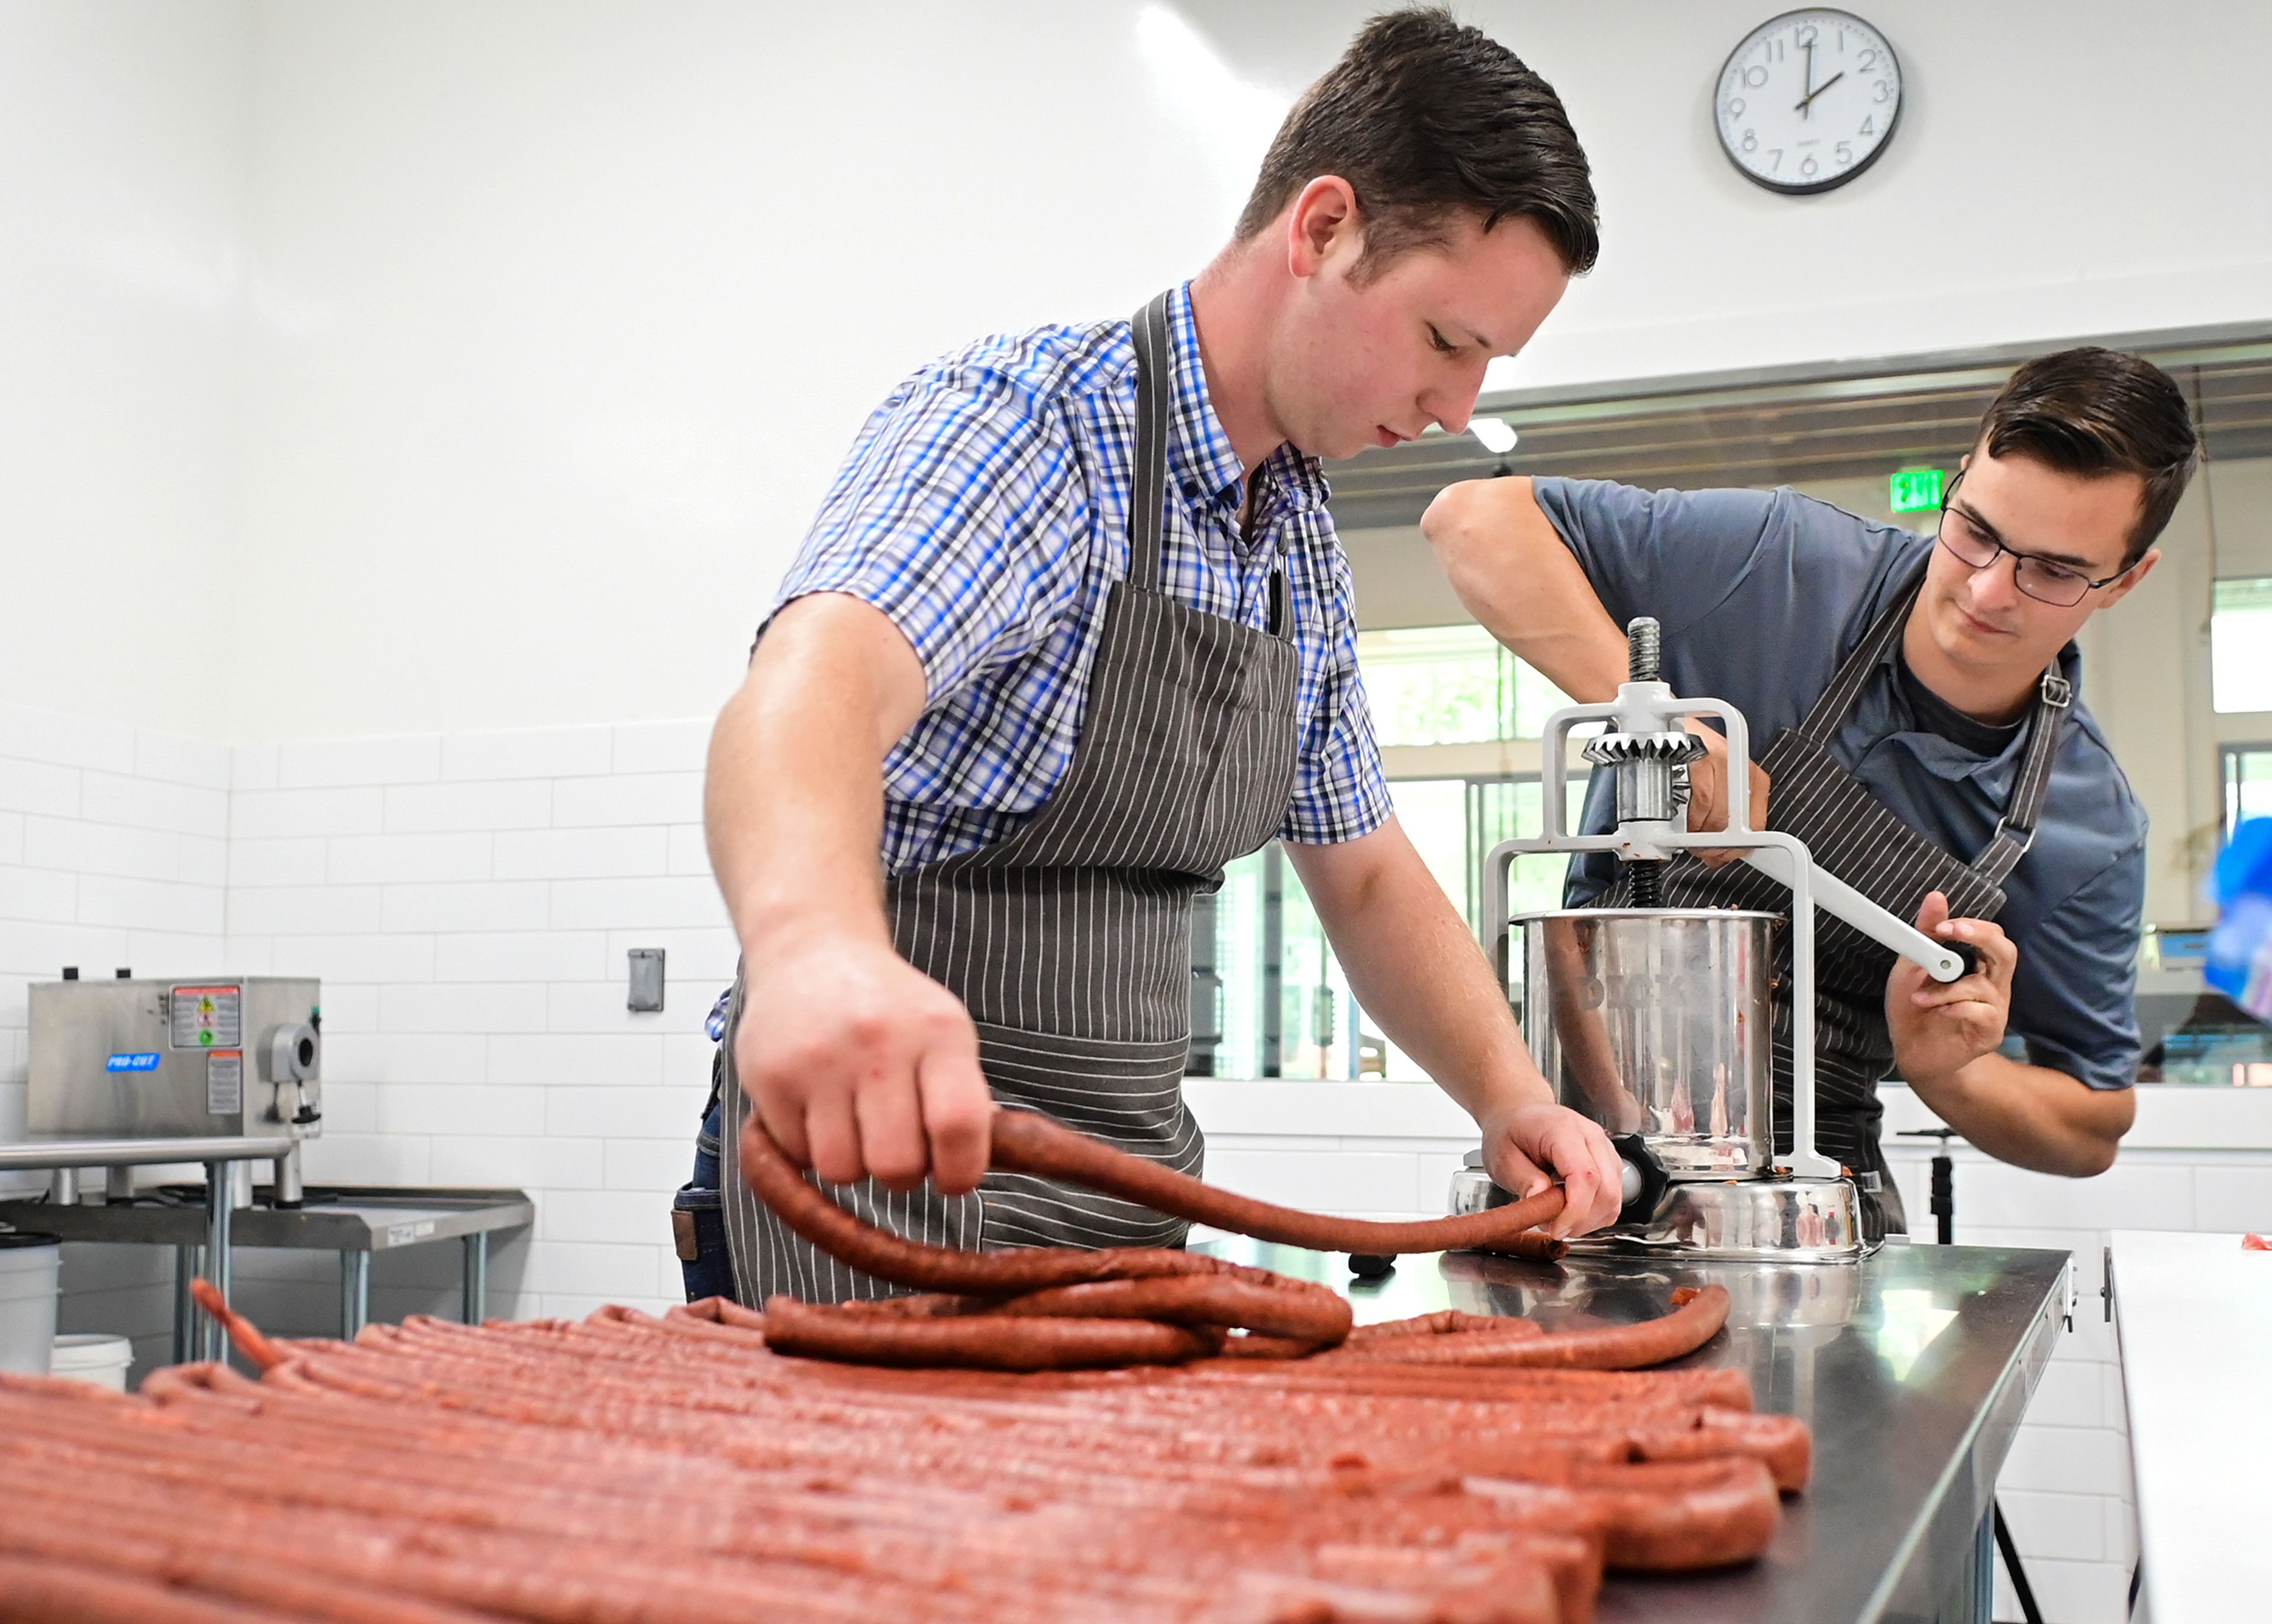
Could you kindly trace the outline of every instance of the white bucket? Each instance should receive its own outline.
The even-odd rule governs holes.
[[[61,1245],[55,1236],[11,1231],[0,1234],[0,1371],[36,1374],[48,1374],[56,1328]]]
[[[122,1392],[126,1390],[128,1372],[134,1357],[131,1340],[123,1336],[98,1333],[57,1335],[53,1341],[50,1373],[55,1377],[82,1381]]]

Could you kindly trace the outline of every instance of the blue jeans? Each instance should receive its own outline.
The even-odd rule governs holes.
[[[687,1301],[692,1302],[714,1296],[734,1298],[734,1279],[726,1241],[721,1194],[720,1139],[722,1114],[722,1102],[715,1087],[697,1140],[692,1179],[674,1195],[674,1226],[681,1234],[679,1250]],[[684,1229],[691,1223],[693,1256],[690,1259]],[[714,1064],[714,1080],[722,1084],[716,1073],[723,1067]]]

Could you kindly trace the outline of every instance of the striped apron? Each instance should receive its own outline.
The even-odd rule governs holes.
[[[1801,722],[1780,736],[1759,761],[1770,780],[1768,827],[1805,841],[1815,862],[1901,919],[1913,922],[1930,891],[1944,892],[1953,917],[1993,921],[2007,902],[2001,885],[2032,842],[2072,691],[2054,665],[2042,678],[2021,767],[2005,813],[1990,842],[1969,864],[1961,861],[1895,817],[1835,760],[1827,747],[1873,673],[1903,631],[1924,577],[1921,564],[1912,582],[1877,619]],[[1880,1146],[1878,1084],[1893,1070],[1894,1052],[1883,999],[1897,956],[1835,917],[1819,909],[1815,939],[1817,1149],[1856,1173],[1868,1238],[1905,1231],[1905,1214]],[[1663,898],[1667,907],[1730,907],[1788,915],[1790,894],[1784,885],[1744,863],[1711,869],[1685,852],[1663,865]],[[1773,1014],[1773,1068],[1776,1149],[1786,1156],[1791,1149],[1792,1033],[1789,932],[1776,932]],[[1598,905],[1629,906],[1630,879],[1622,868]]]
[[[1277,832],[1289,801],[1297,754],[1297,651],[1289,638],[1283,571],[1272,575],[1267,632],[1180,604],[1160,587],[1173,363],[1163,294],[1134,319],[1138,398],[1127,576],[1110,587],[1080,733],[1066,777],[1031,819],[1000,842],[892,877],[885,902],[897,951],[963,1000],[976,1025],[982,1068],[998,1104],[1039,1111],[1076,1130],[1192,1174],[1200,1171],[1203,1141],[1181,1095],[1189,1042],[1192,898],[1221,884],[1224,863],[1259,849]],[[1186,1225],[1140,1207],[1031,1176],[990,1172],[973,1195],[890,1192],[871,1180],[831,1190],[835,1200],[869,1222],[912,1239],[966,1249],[1181,1245]],[[886,1296],[896,1289],[830,1259],[789,1231],[753,1196],[738,1171],[739,1134],[748,1106],[732,1065],[744,992],[737,981],[723,1044],[721,1197],[737,1299],[754,1306],[777,1292],[818,1303]]]

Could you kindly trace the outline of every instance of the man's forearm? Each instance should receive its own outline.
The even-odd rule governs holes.
[[[1393,822],[1359,841],[1335,847],[1288,846],[1293,861],[1361,1005],[1387,1036],[1480,1123],[1490,1111],[1530,1102],[1551,1102],[1551,1091],[1531,1061],[1506,1003],[1477,944],[1398,826]]]
[[[2120,1140],[2134,1117],[2134,1098],[2128,1089],[2094,1090],[2066,1073],[1985,1054],[1946,1078],[1911,1078],[1910,1085],[1920,1099],[1976,1148],[2002,1161],[2034,1171],[2072,1177],[2095,1176],[2112,1164]]]

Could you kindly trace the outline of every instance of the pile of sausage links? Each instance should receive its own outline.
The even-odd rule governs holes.
[[[1216,1357],[1279,1359],[1331,1356],[1352,1332],[1349,1301],[1322,1285],[1193,1253],[1170,1249],[962,1251],[916,1243],[870,1226],[836,1204],[788,1161],[753,1113],[741,1138],[744,1174],[755,1193],[794,1231],[837,1261],[920,1295],[819,1306],[778,1296],[765,1305],[770,1344],[777,1351],[867,1364],[1025,1371],[1121,1367]],[[1545,1261],[1564,1255],[1566,1245],[1536,1228],[1562,1210],[1558,1186],[1490,1211],[1424,1222],[1380,1223],[1302,1212],[1239,1196],[1089,1139],[1030,1111],[1003,1111],[995,1118],[990,1163],[996,1168],[1049,1177],[1253,1239],[1319,1250],[1386,1255],[1473,1247]],[[1719,1331],[1729,1308],[1724,1289],[1674,1293],[1674,1311],[1652,1322],[1550,1336],[1522,1320],[1457,1315],[1377,1345],[1376,1358],[1536,1367],[1630,1369],[1662,1363],[1694,1351]]]
[[[352,1343],[272,1340],[196,1283],[259,1380],[211,1363],[157,1371],[133,1397],[64,1381],[0,1375],[0,1469],[20,1486],[0,1519],[0,1624],[463,1623],[635,1624],[729,1615],[799,1624],[1122,1620],[1142,1624],[1587,1624],[1606,1572],[1712,1569],[1758,1558],[1811,1469],[1812,1437],[1794,1418],[1757,1414],[1740,1372],[1636,1370],[1700,1347],[1726,1320],[1724,1291],[1677,1293],[1671,1313],[1645,1323],[1550,1334],[1529,1321],[1446,1312],[1363,1328],[1324,1287],[1178,1251],[959,1253],[917,1246],[858,1224],[758,1137],[744,1146],[758,1192],[824,1250],[923,1296],[836,1308],[774,1299],[762,1314],[718,1298],[654,1316],[609,1307],[582,1321],[370,1326]],[[1394,1252],[1479,1245],[1538,1257],[1559,1249],[1530,1227],[1558,1210],[1558,1192],[1493,1213],[1409,1225],[1355,1224],[1242,1201],[1041,1123],[1005,1119],[994,1164],[1070,1179],[1226,1228],[1304,1246]]]
[[[0,1467],[19,1487],[0,1521],[0,1620],[102,1624],[470,1624],[478,1619],[609,1624],[739,1616],[796,1624],[1169,1620],[1207,1624],[1584,1624],[1605,1571],[1712,1568],[1758,1556],[1811,1465],[1808,1433],[1790,1418],[1752,1413],[1746,1381],[1734,1371],[1611,1373],[1418,1364],[1364,1357],[1368,1345],[1452,1336],[1425,1323],[1356,1331],[1328,1357],[1033,1373],[883,1368],[776,1354],[756,1313],[714,1300],[660,1317],[609,1308],[583,1321],[374,1324],[352,1343],[270,1341],[235,1321],[237,1345],[265,1367],[259,1381],[213,1364],[159,1370],[131,1396],[64,1381],[0,1375]]]

